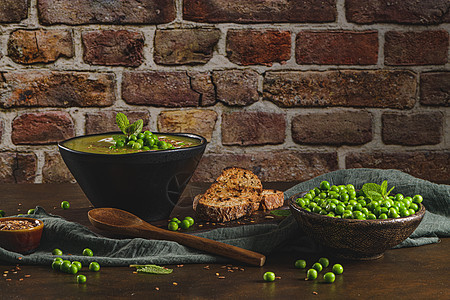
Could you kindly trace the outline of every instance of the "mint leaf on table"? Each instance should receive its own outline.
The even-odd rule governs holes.
[[[272,210],[270,213],[276,216],[285,217],[290,215],[291,213],[291,211],[286,209],[282,210]]]
[[[125,134],[127,134],[127,129],[129,126],[129,121],[125,114],[121,113],[117,113],[116,118],[116,122],[120,130]]]
[[[154,274],[161,274],[159,275],[171,274],[173,271],[173,269],[171,269],[163,267],[156,265],[150,264],[148,265],[130,265],[130,267],[135,267],[137,272],[139,273]]]

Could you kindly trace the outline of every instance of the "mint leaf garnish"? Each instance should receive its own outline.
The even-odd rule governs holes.
[[[388,184],[387,185],[387,180],[385,180],[381,185],[381,194],[385,195],[387,190]]]
[[[120,130],[125,134],[127,134],[127,129],[129,126],[129,121],[125,114],[121,113],[117,113],[116,118],[116,122]]]
[[[272,210],[270,213],[276,216],[280,216],[283,217],[288,216],[292,213],[291,212],[290,210]]]
[[[368,192],[367,196],[373,200],[379,201],[384,199],[383,198],[382,194],[379,193],[374,191],[368,191]]]
[[[173,271],[173,269],[171,269],[163,267],[156,265],[150,264],[148,265],[130,265],[130,267],[135,267],[137,272],[140,273],[155,274],[159,274],[163,275],[172,273]]]
[[[369,198],[373,200],[379,201],[387,199],[390,193],[394,188],[393,186],[389,191],[387,191],[388,185],[387,180],[383,181],[381,185],[380,185],[373,183],[367,183],[363,185],[362,190],[365,195]]]
[[[362,190],[366,195],[367,195],[369,191],[373,191],[381,194],[381,186],[375,183],[367,183],[363,185]]]
[[[131,125],[132,127],[132,133],[130,134],[134,134],[136,135],[140,133],[142,131],[143,127],[143,121],[144,120],[140,119],[138,120]]]

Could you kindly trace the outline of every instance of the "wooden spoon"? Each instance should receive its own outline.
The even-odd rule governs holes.
[[[96,228],[119,234],[135,237],[139,237],[151,239],[166,240],[174,241],[180,244],[211,253],[234,259],[234,260],[257,266],[263,266],[266,258],[262,254],[247,250],[234,246],[208,239],[196,236],[167,230],[159,228],[148,223],[136,216],[126,211],[113,208],[97,208],[89,211],[88,216],[89,220]]]

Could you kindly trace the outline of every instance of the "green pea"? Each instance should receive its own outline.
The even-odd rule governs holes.
[[[178,227],[178,223],[176,222],[171,221],[171,222],[168,223],[168,229],[172,231],[177,231],[179,226]]]
[[[419,208],[418,204],[413,202],[412,204],[411,202],[410,208],[414,210],[414,211],[418,211],[419,209]]]
[[[89,270],[94,272],[98,272],[100,270],[100,266],[99,263],[95,262],[91,262],[89,265]]]
[[[334,264],[332,268],[332,272],[337,275],[339,275],[343,273],[343,268],[341,264]]]
[[[194,223],[194,219],[191,217],[188,216],[184,218],[184,220],[188,220],[190,225],[188,226],[192,226]]]
[[[410,208],[411,209],[408,209],[410,215],[414,215],[416,213],[415,210]]]
[[[125,143],[122,141],[117,141],[115,144],[115,145],[117,148],[121,148],[125,146]]]
[[[335,209],[335,213],[339,215],[342,215],[344,212],[345,211],[345,207],[341,205],[337,205]]]
[[[52,250],[52,255],[63,255],[63,254],[62,250],[61,250],[57,248],[56,248]]]
[[[354,185],[350,184],[347,184],[346,187],[347,190],[350,191],[355,191],[355,189]]]
[[[301,269],[307,268],[306,267],[306,261],[301,259],[297,260],[295,263],[295,267]]]
[[[77,261],[73,261],[72,264],[77,266],[78,270],[78,271],[82,269],[82,265],[81,262]]]
[[[396,218],[398,215],[398,213],[396,209],[392,207],[389,209],[388,216],[391,218]]]
[[[5,211],[4,210],[0,210],[0,217],[4,217],[5,215]]]
[[[137,139],[142,139],[140,140],[144,139],[145,135],[145,134],[141,132],[142,133],[137,134]]]
[[[361,210],[362,213],[367,216],[369,214],[369,210],[365,207],[364,206]]]
[[[82,251],[82,255],[85,256],[91,256],[89,257],[93,256],[93,251],[91,249],[87,248],[86,248]]]
[[[383,214],[380,214],[378,218],[381,219],[387,219],[388,217],[386,213],[381,213]]]
[[[61,270],[62,260],[61,261],[57,260],[59,261],[53,261],[51,266],[53,270],[61,271],[59,270]]]
[[[181,221],[180,227],[185,230],[189,228],[190,227],[190,223],[189,220],[185,220]]]
[[[146,151],[152,150],[147,146],[143,146],[141,149],[141,150]]]
[[[323,267],[324,268],[328,267],[329,263],[329,260],[327,258],[323,257],[321,258],[320,258],[318,262],[319,262]]]
[[[420,195],[415,195],[413,198],[413,202],[416,203],[422,203],[423,199],[424,198]]]
[[[146,136],[152,136],[153,135],[152,132],[151,132],[147,130],[144,132],[145,137]]]
[[[78,275],[77,278],[77,282],[78,284],[82,284],[86,283],[87,280],[85,275]]]
[[[318,272],[322,271],[323,267],[321,263],[317,262],[313,264],[312,268],[316,270]]]
[[[61,204],[61,208],[64,209],[69,209],[70,207],[70,203],[67,201],[62,201]]]
[[[62,263],[63,261],[64,260],[60,257],[55,257],[57,258],[54,258],[53,262],[58,261]]]
[[[35,209],[29,209],[27,213],[28,214],[34,214],[35,213]]]
[[[60,269],[62,272],[69,273],[71,265],[71,262],[67,260],[64,260],[60,265]]]
[[[138,142],[136,142],[132,145],[132,149],[136,150],[140,150],[142,148],[142,144]]]
[[[307,272],[306,277],[307,275],[307,279],[311,280],[315,280],[317,278],[318,274],[317,270],[313,269],[309,269]]]
[[[394,196],[396,197],[394,197],[396,201],[399,201],[403,200],[404,196],[401,194],[399,193]]]
[[[334,185],[330,187],[330,191],[337,192],[339,192],[339,188],[335,185]]]
[[[335,274],[331,272],[328,272],[324,274],[323,278],[325,281],[325,282],[329,283],[333,283],[335,280]]]
[[[322,190],[326,190],[326,191],[330,190],[330,183],[327,181],[322,181],[320,184],[320,189]]]
[[[133,134],[129,136],[129,141],[136,141],[137,140],[137,136]]]
[[[78,273],[78,269],[79,270],[77,265],[72,263],[69,268],[67,272],[67,273],[71,274],[75,274]]]
[[[344,202],[349,201],[350,198],[348,194],[346,193],[342,194],[341,194],[339,198],[340,200],[340,201]]]
[[[376,215],[371,213],[370,212],[367,216],[367,219],[371,220],[376,219],[377,219]]]
[[[272,272],[265,272],[263,276],[264,281],[271,282],[275,280],[275,274]]]
[[[353,219],[360,219],[363,215],[364,214],[360,211],[353,211]]]

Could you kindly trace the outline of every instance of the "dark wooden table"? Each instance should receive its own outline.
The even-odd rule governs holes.
[[[390,250],[380,259],[372,261],[341,261],[345,274],[338,276],[334,284],[327,284],[317,280],[313,282],[304,280],[306,271],[293,268],[295,260],[302,258],[310,262],[316,261],[322,254],[276,252],[267,257],[267,261],[264,267],[252,267],[236,263],[226,265],[214,264],[167,265],[175,271],[169,275],[134,274],[132,269],[127,267],[103,267],[99,273],[87,272],[88,282],[82,285],[76,284],[75,276],[53,271],[50,266],[39,266],[11,265],[0,261],[0,273],[8,275],[0,277],[0,299],[86,299],[90,298],[119,299],[127,298],[156,299],[450,299],[450,271],[450,239],[446,238],[441,243],[418,247]],[[0,185],[0,208],[6,211],[8,215],[23,213],[37,205],[44,207],[48,212],[59,215],[92,228],[85,214],[91,205],[76,184],[64,184],[60,185]],[[267,271],[273,271],[279,278],[272,282],[263,282],[262,275]],[[72,207],[68,210],[62,210],[59,206],[62,200],[68,200]],[[271,184],[284,190],[289,184]],[[190,185],[190,189],[202,189],[202,185]]]

